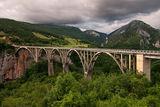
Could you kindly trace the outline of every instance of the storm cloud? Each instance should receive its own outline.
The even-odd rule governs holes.
[[[35,23],[45,23],[62,24],[66,24],[88,28],[101,29],[106,28],[105,25],[109,26],[113,26],[115,23],[119,25],[122,25],[122,23],[125,23],[135,18],[143,19],[143,17],[150,16],[154,17],[151,13],[157,14],[154,12],[159,12],[160,8],[160,0],[0,0],[0,17],[3,18],[9,18],[17,20],[30,22]]]
[[[100,0],[100,1],[97,7],[96,15],[99,19],[100,18],[111,21],[123,19],[130,17],[132,17],[137,14],[141,13],[148,14],[154,11],[157,11],[160,7],[160,0]]]

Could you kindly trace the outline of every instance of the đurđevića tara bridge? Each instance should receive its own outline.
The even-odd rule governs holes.
[[[116,62],[120,69],[122,73],[124,73],[131,70],[137,70],[139,73],[144,74],[146,75],[149,80],[150,80],[151,59],[160,59],[160,51],[148,50],[137,50],[119,49],[110,49],[92,48],[77,48],[59,47],[48,47],[30,46],[14,46],[16,50],[15,53],[16,54],[22,49],[27,49],[35,61],[36,62],[38,62],[38,57],[40,57],[42,50],[44,50],[47,56],[48,64],[48,75],[53,75],[54,73],[53,68],[53,64],[52,60],[53,56],[56,51],[59,53],[63,67],[63,73],[67,72],[66,70],[65,72],[65,67],[69,66],[68,65],[67,58],[70,57],[70,56],[72,52],[76,52],[79,57],[83,67],[84,72],[84,76],[87,78],[91,78],[94,65],[97,59],[100,54],[104,53],[108,55],[113,58],[114,61]]]

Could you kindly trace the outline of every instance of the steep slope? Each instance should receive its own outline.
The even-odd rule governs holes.
[[[97,37],[99,37],[103,40],[105,40],[108,35],[105,33],[100,32],[93,30],[88,30],[84,31],[86,34],[93,35]]]
[[[106,47],[111,48],[121,48],[138,49],[156,49],[160,48],[160,31],[143,22],[138,20],[134,20],[128,24],[118,29],[110,34],[109,37],[108,44],[107,42]]]
[[[74,41],[76,40],[80,43],[78,44],[83,44],[96,45],[102,42],[100,38],[98,37],[94,37],[91,35],[87,34],[83,32],[79,29],[74,27],[65,26],[53,25],[49,25],[33,24],[22,22],[17,21],[8,19],[0,19],[0,37],[4,39],[6,39],[12,43],[16,44],[31,45],[38,45],[55,46],[59,46],[70,45],[70,41],[66,41],[69,40],[70,40],[70,38],[74,39]]]

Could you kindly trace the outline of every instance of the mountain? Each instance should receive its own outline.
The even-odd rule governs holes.
[[[138,20],[134,20],[128,24],[116,30],[110,34],[109,35],[108,43],[105,46],[105,47],[110,48],[120,48],[137,49],[156,49],[160,48],[160,30],[154,28],[147,24],[143,22]]]
[[[85,34],[95,35],[93,36],[99,37],[105,40],[108,35],[105,33],[100,32],[93,30],[87,30],[83,32],[87,33]]]
[[[23,22],[7,19],[0,19],[0,38],[3,39],[7,40],[10,44],[11,43],[19,45],[34,45],[53,46],[74,46],[81,47],[94,46],[99,44],[104,41],[99,37],[93,37],[92,35],[82,32],[79,28],[68,26],[55,25],[43,24],[34,24]]]

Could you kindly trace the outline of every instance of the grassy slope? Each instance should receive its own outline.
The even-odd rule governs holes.
[[[69,42],[69,44],[64,46],[67,47],[88,47],[90,45],[86,43],[81,43],[81,41],[79,40],[67,37],[64,39]]]
[[[39,33],[33,32],[34,35],[39,38],[49,40],[52,39],[48,37]]]

